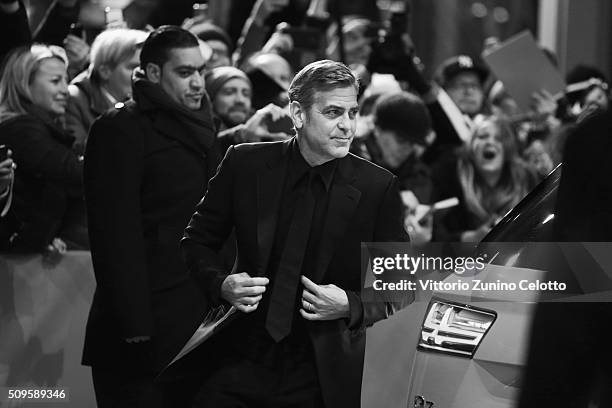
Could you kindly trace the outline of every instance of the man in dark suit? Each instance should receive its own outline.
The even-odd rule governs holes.
[[[205,62],[194,35],[175,26],[164,26],[153,31],[143,45],[139,70],[135,73],[133,101],[108,112],[93,124],[87,146],[85,164],[85,185],[92,255],[97,285],[87,325],[83,363],[91,366],[98,407],[158,406],[160,399],[153,389],[153,376],[176,354],[202,321],[207,309],[205,300],[183,263],[179,244],[183,231],[218,164],[210,105],[204,91],[203,69]]]
[[[240,406],[259,407],[359,407],[365,344],[365,328],[393,312],[395,304],[383,301],[363,302],[360,296],[364,283],[367,260],[361,253],[361,242],[407,240],[396,178],[390,172],[348,153],[356,128],[358,82],[351,71],[343,64],[327,60],[309,64],[297,74],[290,87],[290,111],[298,136],[283,142],[246,144],[230,147],[185,233],[182,245],[189,269],[197,276],[211,304],[229,303],[238,309],[239,316],[219,333],[222,345],[206,353],[216,355],[218,361],[204,381],[194,405],[219,408]],[[236,231],[238,256],[231,274],[215,263],[216,255],[233,227]]]

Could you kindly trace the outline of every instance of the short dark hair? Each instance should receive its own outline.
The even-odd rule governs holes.
[[[358,80],[351,70],[345,65],[339,62],[328,60],[319,60],[308,65],[298,72],[292,81],[288,91],[290,102],[296,101],[300,103],[305,110],[312,106],[315,92],[323,92],[342,87],[348,87],[353,86],[358,93],[359,89],[359,84]]]
[[[173,49],[199,47],[198,38],[190,32],[177,26],[169,25],[165,25],[159,27],[150,33],[142,47],[140,58],[140,67],[145,70],[148,63],[152,63],[162,67],[170,58],[169,51]]]
[[[399,91],[401,92],[392,93],[381,96],[377,101],[374,108],[374,122],[380,129],[390,131],[394,133],[398,141],[426,145],[426,138],[432,129],[432,122],[427,108],[423,101],[415,94]]]

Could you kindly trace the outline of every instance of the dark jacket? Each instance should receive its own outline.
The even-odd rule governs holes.
[[[437,100],[426,104],[430,114],[432,123],[432,128],[436,135],[434,142],[427,149],[422,159],[427,164],[431,166],[436,166],[440,161],[445,160],[446,157],[453,154],[452,152],[462,145],[463,143],[448,116]]]
[[[214,144],[215,140],[209,103],[204,100],[202,112],[196,113],[200,127],[190,127],[186,119],[170,100],[158,86],[144,81],[134,88],[135,100],[118,109],[110,110],[94,122],[87,145],[85,164],[85,189],[89,221],[92,257],[97,285],[87,325],[83,361],[86,365],[124,368],[137,365],[125,339],[140,336],[151,336],[156,359],[147,362],[155,367],[136,367],[140,370],[160,369],[178,352],[203,319],[206,308],[205,300],[182,262],[179,242],[195,206],[201,199],[218,162]]]
[[[232,228],[236,228],[237,250],[236,271],[246,271],[252,276],[267,276],[268,263],[274,240],[290,143],[291,139],[283,142],[246,144],[230,147],[204,199],[198,206],[185,233],[182,245],[189,268],[198,279],[210,302],[220,302],[220,286],[229,272],[217,263],[216,257]],[[339,160],[330,192],[329,204],[318,250],[318,258],[311,279],[318,284],[334,284],[347,291],[361,293],[364,286],[364,259],[361,254],[361,242],[406,241],[407,237],[403,227],[403,219],[396,178],[385,170],[353,155],[349,155]],[[365,344],[365,328],[393,312],[393,306],[382,298],[372,302],[363,302],[363,319],[350,329],[344,319],[305,323],[312,343],[323,397],[327,407],[359,407]],[[355,310],[357,305],[350,305],[351,310]],[[360,302],[359,296],[351,300]]]
[[[393,169],[392,172],[397,176],[399,184],[400,190],[409,190],[413,192],[421,204],[431,204],[433,185],[431,178],[431,172],[429,167],[413,154],[408,157],[397,169]]]
[[[83,234],[84,223],[82,185],[82,177],[83,163],[71,149],[73,139],[51,123],[34,114],[23,114],[4,121],[0,125],[0,143],[8,146],[13,151],[13,159],[18,165],[15,173],[14,194],[11,208],[6,218],[2,220],[2,235],[3,246],[19,251],[40,252],[56,237],[65,238],[63,232],[72,229],[70,224],[77,219],[81,220],[81,226],[76,228],[81,230],[80,239],[72,236],[68,239],[80,241],[80,247],[86,246],[86,229]]]
[[[84,150],[90,128],[96,118],[112,107],[112,103],[103,94],[99,86],[94,82],[87,71],[74,78],[69,87],[70,97],[66,113],[66,129],[75,139],[75,143],[80,149]]]

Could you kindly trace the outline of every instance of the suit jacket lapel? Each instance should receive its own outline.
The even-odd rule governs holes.
[[[334,253],[337,244],[344,234],[357,207],[361,196],[361,192],[351,184],[354,180],[354,174],[349,155],[340,160],[334,182],[331,187],[329,204],[318,250],[318,257],[315,269],[312,276],[313,281],[317,283],[321,281]]]
[[[274,242],[282,191],[289,157],[288,153],[291,140],[281,144],[281,154],[269,160],[266,164],[261,172],[257,174],[257,241],[259,257],[259,276],[263,276],[267,275],[267,267],[271,250]]]

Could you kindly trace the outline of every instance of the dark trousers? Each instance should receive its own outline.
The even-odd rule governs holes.
[[[92,375],[97,404],[98,408],[162,408],[162,403],[161,392],[153,383],[153,374],[135,373],[125,369],[99,368],[92,368],[92,369]]]
[[[272,365],[267,362],[257,362],[239,355],[224,357],[215,370],[207,377],[194,400],[193,408],[324,408],[315,365],[312,358],[295,360],[291,359],[285,360]]]

